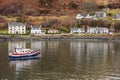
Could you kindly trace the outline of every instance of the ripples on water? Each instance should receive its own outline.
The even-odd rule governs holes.
[[[12,42],[1,42],[0,45],[0,62],[1,60],[0,69],[0,79],[3,80],[49,80],[119,80],[120,78],[120,63],[119,65],[120,59],[120,45],[119,41],[114,42],[106,41],[99,41],[79,40],[54,40],[56,41],[51,40],[49,41],[34,41],[28,42],[24,41]],[[40,49],[41,51],[42,56],[40,59],[32,60],[25,60],[9,61],[8,57],[8,52],[14,48],[16,44],[18,44],[25,48]]]

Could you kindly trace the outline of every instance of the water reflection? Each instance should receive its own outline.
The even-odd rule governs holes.
[[[14,69],[12,71],[14,74],[14,78],[11,80],[18,80],[19,79],[24,80],[28,79],[27,80],[31,78],[27,77],[31,74],[31,69],[36,65],[39,63],[39,59],[33,59],[31,60],[19,60],[9,61],[9,68]],[[13,77],[12,75],[11,77]]]
[[[110,44],[109,43],[99,42],[88,42],[80,41],[82,42],[76,41],[77,42],[74,41],[70,43],[71,49],[70,49],[72,53],[73,51],[76,55],[76,60],[77,58],[79,62],[80,56],[82,59],[82,56],[85,56],[88,61],[90,58],[95,56],[96,57],[100,57],[101,56],[106,58],[106,54],[107,55],[109,50],[109,46]],[[112,45],[111,46],[112,48]]]
[[[9,66],[13,68],[14,68],[17,73],[21,71],[22,69],[27,68],[27,69],[33,67],[31,66],[36,64],[34,63],[36,63],[40,60],[38,59],[33,59],[29,60],[13,60],[9,61]]]
[[[15,47],[19,46],[25,48],[26,48],[26,41],[9,41],[8,44],[8,51],[10,51],[14,49]]]
[[[80,40],[51,40],[47,41],[28,41],[30,42],[25,41],[11,42],[13,41],[8,42],[8,50],[11,50],[17,44],[18,44],[26,48],[39,49],[40,49],[42,54],[43,54],[41,59],[36,61],[36,60],[15,61],[8,63],[6,59],[5,57],[4,60],[1,56],[8,56],[4,54],[1,54],[0,58],[1,61],[5,60],[4,61],[4,63],[1,62],[0,69],[4,68],[2,69],[4,70],[0,70],[0,76],[7,77],[8,77],[9,80],[10,75],[15,79],[27,80],[28,79],[47,79],[56,80],[60,79],[64,80],[67,79],[90,80],[100,80],[98,79],[105,80],[115,80],[120,78],[120,63],[119,65],[120,59],[120,45],[119,41],[114,42],[108,41],[98,41]],[[7,49],[7,46],[3,47],[5,48],[1,47],[1,46],[5,44],[1,43],[0,42],[0,50],[2,53],[2,50]],[[11,74],[6,73],[6,75],[4,75],[5,69],[9,71]],[[7,51],[3,51],[6,53],[7,53]],[[9,66],[9,68],[8,69],[8,64]],[[4,65],[6,66],[1,66]],[[16,77],[17,75],[17,79]]]
[[[30,42],[31,45],[31,49],[40,49],[40,52],[43,53],[44,53],[45,49],[45,41],[34,41]]]
[[[119,67],[118,67],[118,63],[117,62],[120,61],[120,59],[119,60],[117,59],[118,57],[119,59],[120,57],[116,56],[115,55],[116,53],[115,54],[115,49],[119,49],[118,48],[114,48],[114,44],[110,42],[94,41],[71,41],[70,46],[71,44],[70,52],[74,53],[76,57],[75,56],[76,61],[75,61],[76,63],[74,69],[75,67],[76,72],[78,72],[80,74],[79,72],[83,72],[81,73],[85,75],[83,76],[87,76],[86,79],[90,78],[89,77],[89,76],[94,78],[94,77],[98,77],[99,80],[99,77],[103,79],[106,79],[105,75],[106,77],[108,74],[111,75],[113,75],[114,71],[113,68],[117,70],[120,68],[120,67]],[[117,57],[115,59],[114,56]],[[114,60],[115,62],[113,62]],[[110,80],[110,76],[109,77]],[[118,73],[117,74],[118,76]]]

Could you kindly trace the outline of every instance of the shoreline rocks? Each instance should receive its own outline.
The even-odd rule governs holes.
[[[78,39],[88,39],[93,40],[91,39],[95,40],[93,39],[102,40],[120,40],[120,37],[119,36],[111,35],[82,35],[74,34],[75,35],[67,34],[66,35],[64,34],[60,35],[62,34],[53,34],[55,35],[51,34],[47,34],[43,35],[17,35],[13,36],[9,35],[0,35],[0,41],[2,41],[9,40],[7,41],[12,40],[58,40],[67,39],[71,40]]]

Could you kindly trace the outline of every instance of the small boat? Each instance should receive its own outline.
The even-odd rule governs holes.
[[[10,53],[9,54],[9,58],[12,59],[31,59],[38,58],[40,53],[40,50],[38,50],[26,49],[19,47],[13,49],[15,50]]]

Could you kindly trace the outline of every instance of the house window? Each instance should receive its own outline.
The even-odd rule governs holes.
[[[40,31],[43,33],[44,33],[44,31]]]
[[[12,33],[12,31],[9,32]]]
[[[100,17],[103,17],[103,14],[101,12]]]
[[[24,27],[21,28],[24,29]]]
[[[12,30],[12,28],[9,29]]]
[[[21,32],[24,34],[24,31]]]

